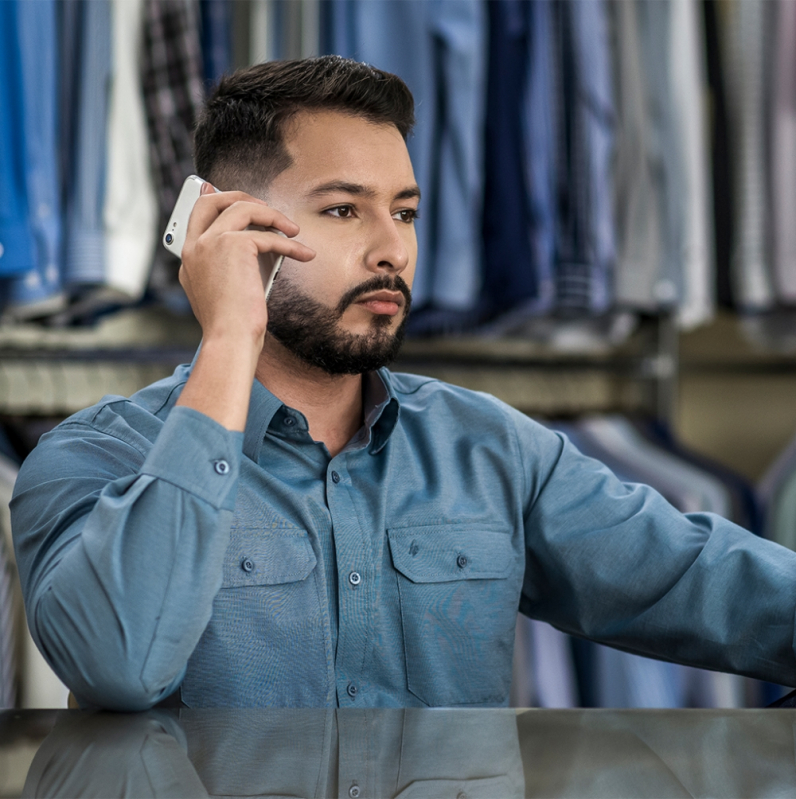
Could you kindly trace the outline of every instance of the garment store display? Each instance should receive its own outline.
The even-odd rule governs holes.
[[[106,236],[106,263],[105,288],[121,295],[121,300],[134,301],[141,298],[146,287],[157,240],[158,204],[152,177],[145,109],[138,73],[145,0],[112,0],[114,66],[109,103],[108,165],[107,186],[103,212]]]
[[[29,224],[28,195],[26,183],[26,171],[27,155],[24,122],[24,89],[18,29],[18,6],[14,3],[1,3],[0,8],[0,116],[4,121],[0,128],[0,275],[5,278],[29,271],[35,267],[33,234]]]
[[[144,0],[143,40],[141,71],[152,165],[159,206],[157,226],[158,236],[166,227],[185,177],[194,172],[192,134],[204,97],[203,67],[199,23],[199,9],[195,0]],[[152,289],[169,305],[188,309],[187,302],[176,279],[180,261],[162,247],[156,247],[150,281]]]
[[[578,706],[579,689],[570,644],[570,637],[546,623],[518,614],[515,635],[515,648],[510,699],[510,707],[521,707],[569,708]]]
[[[4,170],[19,218],[0,264],[0,298],[5,297],[6,316],[48,317],[68,298],[73,310],[52,318],[57,324],[90,317],[92,308],[135,302],[147,285],[150,297],[186,312],[188,305],[176,279],[177,261],[156,244],[183,178],[193,170],[191,132],[207,88],[232,65],[236,36],[275,44],[267,52],[290,56],[286,44],[363,59],[403,76],[416,96],[417,127],[408,144],[424,198],[418,229],[420,250],[410,334],[474,332],[535,338],[538,318],[590,319],[617,312],[673,312],[686,330],[711,320],[717,299],[756,312],[791,302],[793,226],[787,224],[796,143],[790,63],[795,59],[793,8],[786,0],[662,0],[658,2],[595,0],[383,0],[333,0],[287,8],[275,0],[262,0],[242,11],[227,0],[138,0],[129,4],[103,0],[7,0],[7,84],[18,88],[5,99],[20,128],[3,142],[16,167],[32,162],[24,174]],[[41,59],[25,30],[58,40]],[[142,94],[150,143],[148,159],[140,148]],[[132,141],[128,160],[120,160],[119,131]],[[36,103],[23,103],[25,81],[37,85]],[[152,182],[156,191],[157,221],[152,221]],[[37,169],[43,159],[56,160],[57,168]],[[118,213],[125,199],[132,213],[123,220]],[[767,329],[759,340],[777,339],[776,328]],[[140,176],[132,194],[128,172]],[[133,35],[113,39],[123,26]]]
[[[23,110],[26,154],[25,158],[28,214],[34,239],[34,267],[17,279],[9,282],[7,299],[10,313],[15,318],[42,317],[61,308],[65,300],[59,263],[62,241],[62,222],[60,188],[58,177],[58,126],[57,3],[53,0],[33,0],[17,5],[23,87]]]
[[[734,195],[736,203],[735,220],[736,228],[730,265],[735,300],[741,308],[752,311],[766,310],[774,305],[775,295],[771,266],[772,250],[770,222],[771,214],[767,183],[766,123],[770,81],[767,60],[773,50],[773,18],[778,6],[765,0],[745,0],[732,6],[726,27],[726,72],[730,98],[731,118],[735,133],[736,183]]]
[[[12,581],[14,576],[8,554],[5,536],[0,536],[0,710],[14,708],[16,704],[16,694],[17,690],[16,681],[16,616]]]
[[[522,0],[500,0],[489,3],[489,57],[486,110],[483,223],[484,270],[483,299],[489,317],[520,307],[511,317],[516,319],[545,312],[553,308],[555,299],[554,266],[555,231],[554,222],[556,145],[553,114],[552,7],[550,3],[529,3]]]
[[[555,109],[557,115],[556,202],[556,309],[564,314],[583,313],[599,314],[608,310],[612,301],[612,274],[615,251],[615,237],[612,202],[605,200],[613,195],[611,170],[614,142],[614,100],[610,61],[608,20],[605,3],[588,0],[584,2],[553,3],[554,44],[558,70]]]
[[[205,84],[209,86],[214,84],[225,74],[231,72],[233,60],[233,37],[232,33],[233,19],[233,6],[229,0],[200,0],[201,36],[201,46]]]
[[[780,301],[796,303],[796,213],[796,2],[783,2],[778,5],[778,17],[776,21],[771,118],[771,152],[770,171],[772,187],[773,261],[774,277]]]
[[[105,202],[107,147],[108,91],[112,67],[112,34],[111,5],[109,0],[79,0],[76,11],[78,18],[75,32],[79,42],[76,46],[77,66],[68,76],[77,83],[68,89],[72,105],[61,109],[61,115],[73,115],[73,151],[69,156],[69,172],[64,175],[65,201],[64,261],[62,266],[65,285],[79,293],[81,288],[102,285],[106,272],[105,234],[103,214]]]

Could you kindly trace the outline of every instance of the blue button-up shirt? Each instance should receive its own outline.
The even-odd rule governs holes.
[[[426,378],[380,371],[366,378],[364,427],[335,458],[309,435],[306,419],[255,381],[245,434],[230,432],[196,411],[174,405],[191,371],[187,366],[129,398],[108,397],[47,433],[21,469],[12,503],[12,523],[29,621],[35,640],[57,673],[85,703],[140,710],[180,689],[186,705],[486,706],[507,704],[517,609],[572,633],[648,655],[795,684],[793,641],[796,600],[796,555],[709,513],[682,515],[649,487],[622,483],[605,466],[581,454],[564,438],[491,397]]]

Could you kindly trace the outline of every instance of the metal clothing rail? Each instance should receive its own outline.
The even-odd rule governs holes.
[[[524,412],[552,416],[567,416],[614,411],[645,414],[669,422],[673,421],[677,392],[677,329],[672,317],[646,317],[628,344],[611,351],[592,354],[557,352],[526,339],[487,339],[472,337],[408,341],[394,369],[428,375],[468,388],[489,392]],[[106,394],[129,395],[145,385],[170,374],[178,364],[191,362],[201,333],[193,319],[167,319],[151,311],[123,320],[112,320],[96,331],[0,331],[0,414],[63,416],[92,404]]]

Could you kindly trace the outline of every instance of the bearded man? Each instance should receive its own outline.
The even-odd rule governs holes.
[[[221,80],[196,131],[196,171],[211,183],[191,213],[180,277],[204,335],[194,363],[129,398],[107,397],[45,435],[20,472],[12,507],[15,542],[31,631],[48,661],[82,704],[135,711],[168,701],[190,706],[496,706],[508,704],[517,609],[571,633],[642,654],[796,685],[793,643],[796,600],[796,555],[709,514],[681,515],[650,487],[622,483],[601,464],[582,455],[566,440],[490,396],[386,369],[398,351],[409,308],[417,251],[414,225],[420,197],[405,142],[413,123],[413,99],[401,79],[363,64],[327,57],[258,65]],[[267,305],[257,256],[268,252],[286,257]]]

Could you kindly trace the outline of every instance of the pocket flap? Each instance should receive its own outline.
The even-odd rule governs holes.
[[[395,799],[450,799],[463,796],[469,799],[510,799],[514,797],[520,799],[522,794],[518,790],[513,790],[509,781],[504,775],[499,777],[464,780],[450,780],[446,779],[428,780],[419,780],[412,783],[397,795]]]
[[[313,571],[317,561],[308,536],[302,531],[297,534],[283,535],[276,535],[271,532],[259,529],[247,532],[238,530],[231,540],[225,556],[223,582],[222,587],[226,588],[287,583],[303,580]]]
[[[472,579],[497,579],[507,577],[516,556],[509,533],[464,526],[427,526],[393,529],[387,530],[394,567],[412,582],[421,583],[445,582]]]

